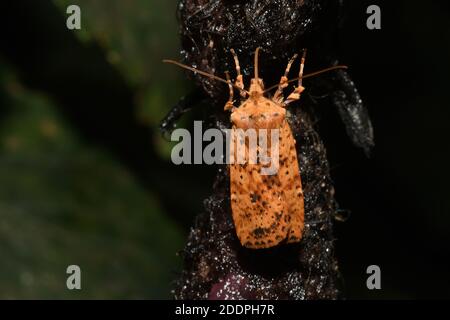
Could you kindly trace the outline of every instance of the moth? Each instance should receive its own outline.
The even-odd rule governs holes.
[[[302,79],[346,66],[335,66],[303,76],[306,50],[304,50],[300,65],[299,77],[288,80],[288,74],[298,55],[294,55],[290,60],[278,85],[265,89],[263,80],[259,76],[258,64],[260,48],[255,50],[254,76],[251,80],[249,90],[245,89],[238,57],[235,51],[231,49],[236,68],[236,81],[232,82],[227,71],[225,79],[216,76],[171,60],[164,60],[164,62],[171,63],[210,78],[226,83],[229,88],[229,98],[225,105],[224,109],[231,112],[230,119],[233,127],[230,148],[231,159],[244,158],[243,162],[233,161],[229,164],[230,180],[230,193],[232,216],[238,239],[243,246],[252,249],[269,248],[284,243],[294,243],[302,240],[304,225],[304,199],[295,140],[286,117],[286,107],[293,102],[298,101],[303,91]],[[249,129],[255,130],[265,143],[264,149],[259,145],[251,144],[248,137],[236,134]],[[250,161],[251,152],[256,152],[258,160],[262,160],[262,155],[275,161],[277,169],[268,174],[263,170],[268,165],[263,161]],[[283,90],[293,81],[298,81],[298,84],[285,100]],[[236,108],[234,100],[234,89],[240,92],[241,104]],[[277,90],[270,98],[267,93],[276,88]]]

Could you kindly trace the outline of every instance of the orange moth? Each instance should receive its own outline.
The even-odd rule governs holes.
[[[238,238],[243,246],[253,249],[270,248],[283,242],[290,243],[300,242],[304,227],[304,198],[294,138],[286,117],[286,107],[291,103],[299,100],[304,89],[301,79],[346,66],[336,66],[303,76],[306,50],[301,60],[299,77],[291,80],[286,78],[297,56],[292,57],[278,85],[265,89],[263,82],[258,73],[259,47],[255,53],[254,78],[252,78],[249,90],[245,90],[238,58],[235,52],[231,50],[235,62],[237,74],[236,80],[233,84],[227,72],[225,79],[216,76],[182,64],[172,60],[163,60],[208,77],[226,83],[229,87],[229,99],[225,105],[225,110],[230,110],[232,127],[230,149],[230,194],[232,215]],[[298,84],[287,98],[283,98],[283,91],[292,81],[298,81]],[[259,143],[264,140],[264,145],[250,143],[250,135],[244,135],[250,128],[255,132]],[[239,90],[242,100],[239,108],[234,105],[234,89]],[[272,97],[267,97],[266,92],[278,88]],[[271,164],[261,159],[271,159]],[[270,165],[273,170],[267,170]]]

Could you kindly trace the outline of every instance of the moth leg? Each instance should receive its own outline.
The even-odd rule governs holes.
[[[229,98],[225,105],[224,109],[225,111],[229,110],[233,111],[235,108],[234,103],[233,105],[234,92],[232,84],[228,70],[226,73],[225,71],[226,78],[229,88]]]
[[[245,98],[246,94],[244,90],[244,86],[243,77],[241,73],[241,69],[238,57],[234,49],[231,49],[230,52],[232,53],[235,63],[237,75],[236,79],[235,84],[239,89],[240,87],[240,93],[243,98],[244,96]]]
[[[305,49],[302,56],[301,61],[299,74],[299,78],[298,85],[294,90],[288,97],[284,103],[282,105],[286,106],[291,103],[300,99],[301,92],[302,93],[305,89],[302,85],[302,80],[306,55],[306,49]]]
[[[287,77],[292,65],[297,57],[298,57],[298,54],[295,54],[288,63],[284,74],[281,78],[279,83],[278,88],[274,95],[272,99],[275,103],[282,103],[283,97],[282,98],[283,89],[287,87],[288,85],[288,79]]]

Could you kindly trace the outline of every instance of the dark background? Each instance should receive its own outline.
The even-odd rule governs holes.
[[[176,1],[18,1],[0,4],[0,298],[170,298],[171,283],[180,268],[180,260],[176,255],[196,214],[202,210],[202,199],[208,196],[215,168],[200,166],[176,167],[170,163],[170,144],[160,137],[157,127],[163,116],[190,87],[180,70],[160,64],[162,58],[178,58],[178,35],[175,15]],[[317,125],[327,145],[339,206],[351,213],[347,222],[336,222],[336,248],[348,298],[392,299],[450,298],[449,251],[450,211],[447,129],[449,110],[446,85],[449,71],[450,10],[447,1],[433,1],[416,4],[406,1],[346,2],[344,28],[340,36],[340,62],[348,65],[373,120],[376,144],[370,159],[352,145],[335,110],[324,113]],[[83,271],[83,291],[74,293],[65,288],[65,268],[70,264],[79,264]],[[82,31],[69,31],[65,26],[65,8],[72,3],[80,5],[82,12]],[[373,264],[380,265],[382,273],[382,291],[369,291],[366,287],[366,267]],[[382,9],[382,30],[367,30],[366,7],[377,3]],[[180,126],[202,116],[202,109],[182,118]]]

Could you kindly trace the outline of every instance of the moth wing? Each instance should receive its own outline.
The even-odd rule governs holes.
[[[295,140],[292,134],[291,130],[287,121],[285,121],[282,126],[280,132],[280,161],[278,174],[281,184],[281,188],[284,193],[284,197],[290,218],[290,224],[287,236],[287,243],[298,242],[302,239],[304,224],[304,198],[295,144]]]
[[[234,163],[230,163],[230,182],[231,204],[232,214],[238,238],[243,246],[255,249],[272,247],[276,245],[286,238],[288,227],[288,213],[282,191],[282,186],[277,175],[269,176],[261,175],[261,164],[248,164],[249,146],[245,143],[240,151],[245,150],[245,164],[236,163],[238,148],[234,148],[230,151],[234,156]],[[239,143],[233,134],[231,145]]]

